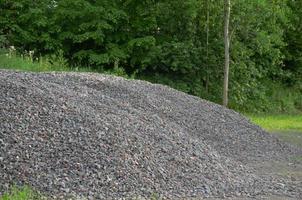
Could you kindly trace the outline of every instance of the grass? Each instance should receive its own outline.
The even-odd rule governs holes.
[[[13,186],[10,191],[1,196],[0,195],[0,200],[45,200],[50,199],[44,196],[43,196],[29,187],[27,186],[21,187],[19,187]],[[147,199],[152,200],[157,200],[161,199],[159,195],[156,193],[152,193],[150,197]],[[130,199],[137,200],[142,199],[138,197],[139,198],[132,198]],[[65,198],[68,199],[74,199],[72,198]],[[87,198],[83,198],[83,200],[85,199]]]
[[[40,62],[34,62],[30,59],[27,57],[24,58],[16,56],[9,57],[8,55],[4,54],[0,54],[0,65],[2,69],[11,69],[25,71],[32,71],[36,72],[51,71],[71,71],[71,69],[67,67],[58,66],[50,64],[48,61]]]
[[[106,74],[119,76],[130,79],[134,79],[134,76],[128,76],[125,71],[121,68],[114,68],[106,70],[99,69],[99,70],[88,67],[70,67],[66,59],[64,58],[62,53],[51,55],[47,57],[43,57],[35,58],[31,57],[27,54],[21,55],[14,52],[9,52],[0,48],[0,69],[4,69],[24,71],[39,72],[49,72],[53,71],[58,72],[90,72]]]
[[[44,200],[47,198],[44,198],[36,192],[31,189],[30,187],[26,186],[20,188],[15,186],[13,187],[12,187],[10,191],[1,196],[0,195],[0,200]]]
[[[286,142],[293,144],[297,146],[302,147],[302,114],[298,115],[284,115],[252,116],[248,117],[256,124],[260,126],[269,132],[274,134],[278,136],[280,139]]]
[[[272,132],[279,131],[302,132],[302,114],[300,115],[267,115],[259,116],[251,115],[249,118],[256,124],[260,126],[266,130]]]

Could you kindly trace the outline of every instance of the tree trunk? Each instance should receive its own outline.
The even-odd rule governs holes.
[[[209,0],[207,0],[206,3],[207,12],[206,21],[206,91],[208,95],[209,92]]]
[[[229,65],[230,61],[229,50],[230,43],[229,38],[229,29],[230,11],[230,0],[224,0],[224,36],[225,54],[225,60],[224,71],[224,75],[223,94],[223,104],[226,108],[228,105],[228,92],[229,74]]]

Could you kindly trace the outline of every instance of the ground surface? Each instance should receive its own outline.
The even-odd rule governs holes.
[[[278,115],[272,116],[274,115],[268,116],[252,116],[252,121],[264,128],[272,134],[277,136],[281,140],[292,145],[302,148],[302,114],[298,115]],[[298,155],[290,158],[288,162],[266,162],[255,164],[259,170],[258,169],[258,173],[272,174],[275,176],[288,177],[286,178],[292,179],[296,181],[302,181],[302,155]],[[269,199],[289,199],[289,197],[272,197]]]
[[[285,114],[265,115],[248,115],[251,119],[252,121],[265,129],[270,132],[278,132],[282,133],[289,132],[298,132],[302,133],[302,113],[298,114],[299,113],[292,115]]]
[[[277,135],[281,140],[294,145],[297,146],[301,147],[302,149],[302,132],[298,131],[273,131],[272,134]]]
[[[156,85],[141,81],[135,81],[109,76],[93,74],[59,73],[32,73],[0,71],[0,193],[5,191],[13,184],[28,185],[50,197],[64,198],[71,197],[86,197],[92,199],[108,199],[140,197],[148,198],[155,194],[168,199],[225,198],[238,199],[274,197],[289,199],[302,199],[301,159],[302,151],[298,146],[291,145],[266,132],[239,114],[220,106],[160,85]]]

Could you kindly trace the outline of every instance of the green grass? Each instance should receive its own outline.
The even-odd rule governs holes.
[[[6,193],[2,196],[0,196],[0,200],[44,200],[47,199],[43,197],[36,192],[34,191],[29,187],[25,186],[21,188],[14,186],[16,187],[12,187],[10,191]]]
[[[60,71],[70,72],[68,71],[76,72],[100,72],[99,70],[93,69],[89,67],[71,67],[69,66],[67,61],[64,57],[62,51],[60,51],[56,54],[49,55],[45,57],[34,57],[25,52],[24,54],[17,53],[16,51],[9,51],[5,49],[0,49],[0,69],[5,69],[25,71],[39,72]]]
[[[66,59],[61,54],[48,56],[49,57],[32,58],[27,55],[17,55],[16,53],[10,54],[5,50],[0,50],[0,69],[4,69],[24,71],[39,72],[49,72],[53,71],[62,72],[90,72],[106,74],[119,76],[130,79],[129,78],[133,79],[134,77],[127,75],[125,71],[121,68],[113,68],[108,70],[104,70],[100,69],[99,70],[88,67],[70,67],[68,64]]]
[[[287,131],[302,132],[302,114],[298,115],[272,115],[264,116],[266,115],[260,116],[250,115],[249,118],[256,124],[260,126],[266,130],[271,132],[278,131]]]
[[[50,64],[46,62],[35,62],[31,61],[28,57],[23,58],[18,56],[13,56],[9,57],[8,55],[4,54],[0,54],[0,67],[3,69],[11,69],[25,71],[32,71],[36,72],[49,71],[70,71],[70,69],[66,67],[60,67],[53,65]]]
[[[302,147],[302,114],[298,115],[284,115],[254,116],[252,115],[248,117],[256,124],[260,126],[269,132],[276,135],[282,140],[289,143],[293,144],[297,146]]]
[[[28,186],[20,187],[19,187],[13,186],[10,191],[6,193],[2,196],[0,196],[0,200],[46,200],[50,199],[50,198],[43,196],[37,192],[36,192],[29,187]],[[156,193],[152,193],[150,197],[147,199],[152,200],[157,200],[161,199],[159,195]],[[139,198],[132,198],[130,199],[137,200],[142,199],[138,197]],[[73,198],[67,198],[66,196],[66,199],[75,199]],[[82,198],[85,199],[87,198]]]

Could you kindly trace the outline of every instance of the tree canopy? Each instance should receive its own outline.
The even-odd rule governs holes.
[[[12,45],[16,46],[19,51],[35,50],[35,56],[53,54],[61,51],[71,66],[87,66],[100,70],[109,70],[115,67],[121,68],[129,75],[134,74],[138,78],[169,85],[175,88],[207,99],[221,104],[224,53],[223,36],[223,1],[209,0],[104,0],[100,1],[92,0],[42,0],[38,1],[22,0],[0,0],[0,46],[5,47]],[[302,92],[302,2],[298,0],[232,0],[232,7],[230,27],[230,107],[246,111],[276,109],[272,104],[278,104],[278,109],[282,109],[282,102],[277,103],[270,100],[272,89],[279,90],[286,87],[295,88],[295,92]],[[299,105],[299,98],[293,106],[302,107],[302,99]]]

